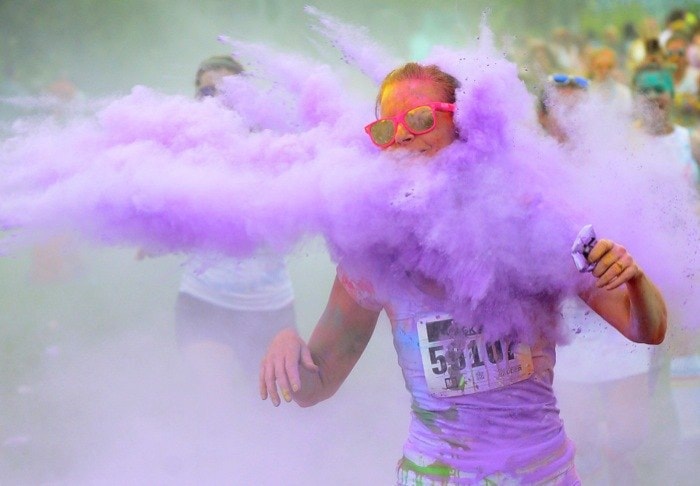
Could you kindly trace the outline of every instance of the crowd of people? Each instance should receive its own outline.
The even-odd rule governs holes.
[[[652,458],[661,443],[677,457],[698,450],[700,437],[696,432],[699,415],[683,411],[684,396],[700,383],[700,350],[696,335],[679,332],[682,337],[663,347],[632,346],[580,303],[568,301],[564,306],[563,317],[572,328],[589,330],[580,336],[574,336],[571,345],[559,349],[555,387],[567,430],[577,445],[577,467],[586,484],[655,484],[668,480],[668,469]],[[570,146],[569,130],[575,122],[572,118],[576,107],[593,100],[608,105],[610,113],[622,114],[639,132],[654,138],[656,145],[662,147],[671,171],[679,168],[686,182],[697,190],[700,186],[700,102],[700,23],[693,13],[675,8],[668,13],[663,25],[648,17],[638,25],[608,26],[600,38],[579,36],[564,28],[554,29],[550,41],[532,40],[528,49],[517,54],[522,77],[537,98],[538,118],[545,132],[566,146]],[[688,470],[670,474],[684,485],[689,476]]]
[[[672,98],[671,115],[673,122],[694,129],[700,120],[700,22],[694,14],[682,9],[674,9],[667,16],[662,26],[652,17],[645,18],[638,25],[627,23],[621,26],[611,25],[605,27],[600,35],[592,34],[584,35],[563,27],[554,29],[549,39],[529,38],[523,45],[512,52],[512,58],[521,68],[521,76],[533,92],[540,90],[542,78],[554,73],[564,73],[589,79],[591,91],[598,93],[611,103],[631,109],[631,93],[635,86],[635,75],[640,69],[655,66],[667,71],[672,79]]]

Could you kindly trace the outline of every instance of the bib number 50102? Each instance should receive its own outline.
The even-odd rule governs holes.
[[[420,348],[426,380],[431,393],[437,396],[452,396],[473,393],[502,387],[528,378],[534,371],[530,348],[523,344],[501,340],[487,342],[481,333],[472,329],[459,326],[447,315],[436,314],[417,320]]]

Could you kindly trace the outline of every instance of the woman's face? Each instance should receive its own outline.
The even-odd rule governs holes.
[[[380,117],[390,117],[398,115],[417,107],[433,102],[446,102],[442,91],[433,81],[424,79],[401,80],[386,86],[381,99],[380,110]],[[431,156],[450,144],[457,138],[452,113],[447,112],[435,111],[436,125],[434,129],[427,133],[416,135],[409,132],[403,124],[399,124],[395,136],[395,143],[389,146],[386,150],[406,149]]]

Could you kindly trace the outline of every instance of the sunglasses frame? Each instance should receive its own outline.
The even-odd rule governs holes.
[[[561,73],[556,73],[549,76],[550,82],[557,86],[570,86],[577,87],[583,89],[587,89],[589,86],[589,80],[583,77],[579,76],[570,75]]]
[[[415,135],[421,135],[434,130],[437,125],[437,118],[434,113],[437,111],[455,113],[456,103],[438,102],[430,102],[412,108],[392,117],[386,117],[380,118],[370,123],[363,128],[369,136],[374,145],[381,148],[385,148],[395,143],[395,139],[399,124],[403,125],[407,131]],[[416,131],[410,128],[405,122],[405,118],[408,113],[421,107],[429,107],[433,115],[434,121],[433,125],[426,130]],[[394,129],[393,134],[389,142],[382,144],[377,143],[372,136],[371,131],[372,127],[378,123],[387,120],[394,122]]]
[[[638,93],[644,96],[659,96],[665,93],[672,94],[669,90],[662,86],[649,86],[647,87],[636,88]]]

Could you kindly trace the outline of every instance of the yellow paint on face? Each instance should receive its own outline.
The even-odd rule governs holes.
[[[381,96],[380,103],[380,110],[381,110],[382,103],[383,105],[385,99],[390,98],[394,98],[396,95],[396,83],[391,83],[386,86],[383,91]],[[382,116],[386,116],[383,114],[382,112]]]
[[[442,88],[430,79],[410,79],[395,82],[386,86],[382,94],[380,105],[380,111],[381,117],[392,117],[420,106],[435,102],[445,102]],[[389,149],[401,148],[427,155],[433,155],[453,142],[456,137],[456,132],[452,114],[444,112],[436,112],[436,125],[435,129],[425,134],[417,135],[410,133],[403,125],[399,124],[395,136],[395,142]]]

